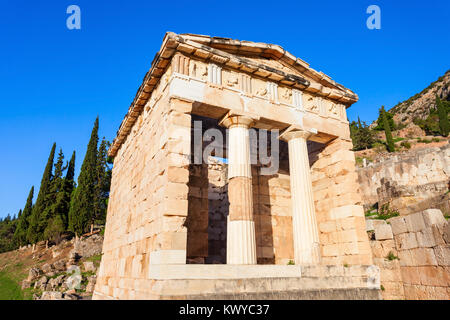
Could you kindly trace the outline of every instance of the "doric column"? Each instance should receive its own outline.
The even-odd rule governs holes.
[[[250,156],[249,127],[253,124],[253,120],[250,116],[228,114],[220,121],[220,125],[227,127],[229,129],[228,136],[228,177],[229,181],[228,185],[229,211],[227,222],[227,264],[257,264],[256,253],[255,225],[253,219],[253,206],[252,183]]]
[[[319,264],[320,256],[319,238],[314,205],[311,177],[307,146],[307,140],[312,133],[306,131],[299,128],[295,128],[291,127],[280,135],[280,139],[288,141],[289,155],[290,180],[291,192],[293,229],[294,251],[295,263],[299,265],[304,265]]]

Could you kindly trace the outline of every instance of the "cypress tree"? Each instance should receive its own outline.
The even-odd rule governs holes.
[[[384,105],[383,107],[384,113],[387,119],[388,124],[391,131],[395,130],[396,126],[393,118],[394,116],[393,114],[389,112],[384,110]],[[379,116],[376,122],[377,124],[377,126],[375,126],[374,130],[381,131],[385,129],[384,120],[383,121],[383,117],[380,112],[379,115]]]
[[[439,129],[441,135],[445,137],[449,136],[450,130],[450,125],[446,108],[444,104],[436,94],[436,103],[439,119]]]
[[[68,165],[68,169],[67,170],[65,179],[68,181],[71,181],[72,185],[72,190],[73,188],[73,183],[75,172],[75,161],[76,153],[74,150],[73,153]]]
[[[111,176],[111,170],[108,166],[108,161],[107,150],[109,146],[109,142],[108,142],[103,138],[100,145],[97,155],[97,176],[95,188],[94,213],[93,222],[104,224],[106,220],[107,202],[109,195],[110,184]]]
[[[27,239],[30,243],[34,243],[38,241],[43,239],[43,226],[46,226],[47,221],[43,221],[43,214],[46,209],[48,205],[47,198],[51,184],[52,178],[52,174],[53,162],[55,153],[56,143],[54,143],[51,150],[44,172],[41,181],[40,189],[38,195],[37,199],[32,211],[29,227],[27,231]]]
[[[395,151],[395,147],[391,131],[384,107],[383,105],[380,110],[380,114],[382,117],[383,121],[383,125],[386,137],[387,147],[388,152],[393,152]]]
[[[72,156],[68,164],[67,169],[66,175],[61,181],[60,191],[59,192],[56,199],[57,203],[56,208],[57,206],[57,212],[61,219],[60,219],[65,231],[68,229],[68,223],[69,219],[68,219],[70,204],[71,199],[74,188],[75,159],[75,152],[74,150]]]
[[[95,189],[95,185],[97,174],[96,168],[97,166],[97,155],[98,131],[99,121],[97,116],[87,148],[86,154],[82,164],[78,181],[78,185],[74,192],[70,203],[69,216],[69,230],[79,235],[80,235],[86,231],[92,220],[94,209]]]
[[[60,150],[55,166],[53,178],[51,183],[51,187],[47,196],[48,206],[44,212],[42,221],[46,221],[46,225],[42,227],[45,229],[44,234],[44,239],[52,240],[58,242],[62,233],[66,230],[65,219],[67,212],[70,199],[70,195],[67,197],[64,190],[64,182],[63,173],[68,166],[63,166],[64,162],[64,155],[61,149]]]
[[[14,236],[16,243],[21,246],[27,244],[28,244],[27,237],[27,232],[29,224],[29,220],[31,215],[32,209],[32,201],[34,193],[34,186],[32,186],[28,195],[25,206],[18,219],[17,226]]]

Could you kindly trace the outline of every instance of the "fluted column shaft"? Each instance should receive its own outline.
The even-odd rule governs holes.
[[[282,139],[288,141],[289,153],[290,182],[291,190],[294,253],[295,263],[299,265],[304,265],[319,264],[320,260],[320,255],[319,238],[315,212],[309,161],[307,146],[307,139],[311,134],[305,131],[300,130],[298,131],[292,131],[281,135]]]
[[[257,264],[256,247],[255,226],[253,216],[252,174],[251,174],[250,151],[249,128],[253,119],[243,116],[227,116],[220,123],[229,128],[228,137],[228,176],[229,182],[228,186],[229,210],[229,214],[227,220],[227,264]]]

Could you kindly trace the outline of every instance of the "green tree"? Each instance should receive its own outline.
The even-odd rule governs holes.
[[[58,194],[56,198],[56,209],[55,211],[60,221],[57,221],[57,224],[61,223],[63,227],[64,231],[66,231],[68,227],[68,216],[70,207],[70,203],[72,195],[74,188],[74,183],[75,161],[75,151],[73,151],[72,156],[67,166],[67,171],[65,177],[61,179],[61,183]]]
[[[16,217],[11,217],[9,213],[3,220],[0,217],[0,253],[9,251],[17,249],[18,245],[16,241],[14,239],[15,229],[16,231],[17,219],[14,218]]]
[[[387,147],[388,152],[393,152],[395,151],[395,147],[392,135],[391,130],[384,106],[382,106],[380,110],[380,114],[382,118],[383,122],[383,125],[386,137]]]
[[[350,135],[352,140],[353,146],[353,150],[358,150],[359,142],[358,127],[358,123],[354,121],[353,121],[349,124],[350,130]]]
[[[95,223],[104,224],[106,220],[106,216],[109,194],[111,179],[111,170],[108,164],[108,159],[107,150],[110,144],[103,138],[100,145],[97,155],[97,174],[95,188],[94,213],[93,222]]]
[[[373,132],[365,122],[361,122],[360,118],[358,116],[358,122],[353,121],[350,125],[350,129],[352,141],[354,146],[354,150],[361,150],[371,148],[374,141],[373,136]]]
[[[75,167],[75,163],[76,153],[74,150],[73,153],[68,165],[65,180],[71,183],[71,188],[73,191],[74,183]]]
[[[27,237],[27,232],[29,224],[29,220],[31,215],[32,209],[32,201],[34,193],[34,186],[32,186],[28,195],[25,206],[21,214],[20,214],[18,218],[17,227],[14,234],[15,241],[16,241],[18,245],[22,246],[28,244]]]
[[[450,128],[450,124],[448,118],[448,112],[446,106],[436,94],[436,104],[439,120],[439,129],[441,135],[445,137],[449,136]]]
[[[387,121],[389,125],[389,129],[392,131],[396,129],[396,126],[393,117],[394,115],[391,113],[387,111],[384,111]],[[378,119],[377,120],[377,125],[374,129],[374,130],[381,131],[385,130],[385,127],[383,118],[380,112]],[[384,106],[383,105],[383,110],[384,110]]]
[[[95,186],[97,175],[97,155],[98,131],[99,121],[97,116],[87,148],[86,154],[81,167],[80,174],[78,178],[78,185],[74,192],[70,203],[69,216],[69,230],[79,235],[80,235],[86,231],[91,222],[94,211]]]
[[[65,195],[63,173],[66,169],[68,165],[64,166],[64,155],[61,149],[60,150],[57,160],[55,164],[53,177],[50,189],[47,195],[48,206],[44,212],[42,221],[46,221],[46,225],[44,227],[44,239],[52,240],[58,242],[59,242],[61,234],[66,231],[66,226],[64,222],[67,221],[67,217],[70,199],[70,195]]]
[[[54,143],[51,150],[43,175],[41,181],[40,189],[34,206],[31,214],[29,227],[27,231],[27,238],[28,242],[33,243],[43,239],[43,235],[44,229],[48,221],[44,221],[45,219],[43,214],[46,209],[48,205],[47,198],[51,186],[53,162],[55,153],[56,143]]]

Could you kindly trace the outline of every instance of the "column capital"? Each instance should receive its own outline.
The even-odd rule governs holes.
[[[295,125],[292,125],[286,129],[280,134],[279,139],[280,139],[287,142],[293,139],[302,138],[306,140],[313,135],[317,134],[317,130],[315,129],[306,130],[303,128],[299,126]]]
[[[242,127],[249,128],[260,118],[257,116],[249,113],[243,112],[230,111],[219,121],[219,125],[223,126],[227,128],[235,127],[239,126]]]

